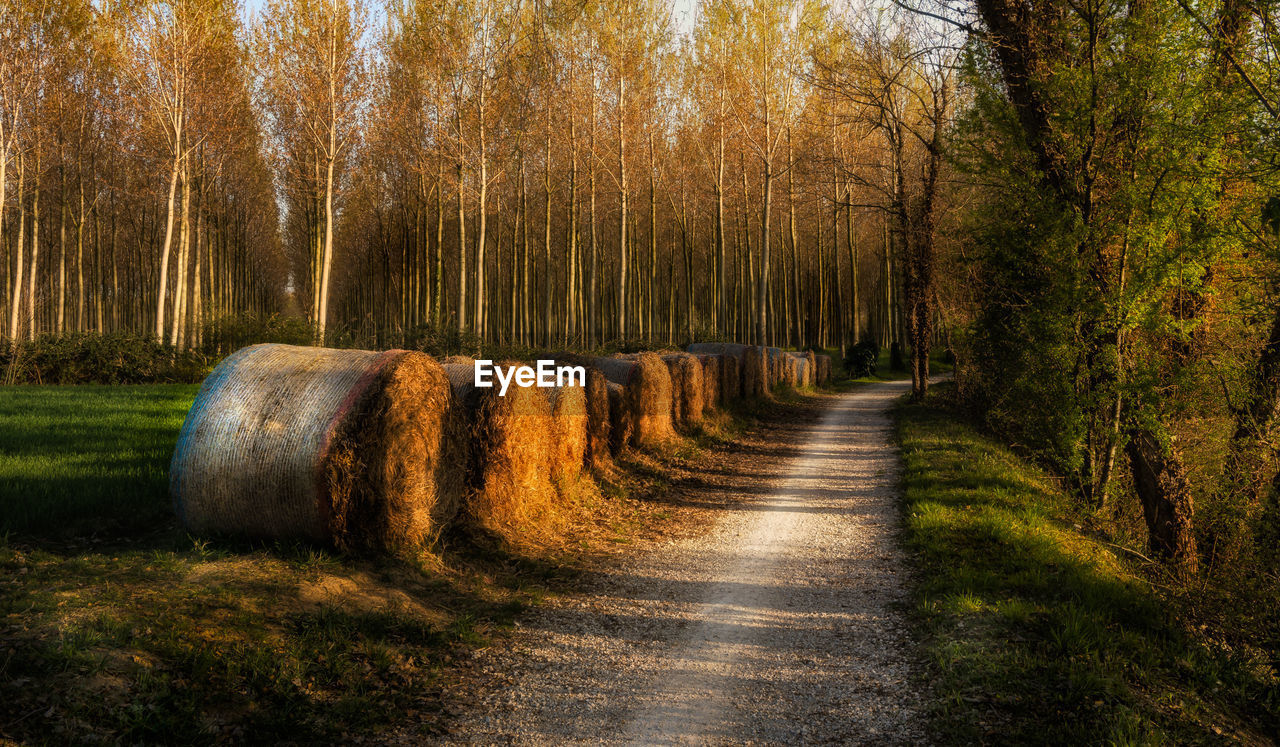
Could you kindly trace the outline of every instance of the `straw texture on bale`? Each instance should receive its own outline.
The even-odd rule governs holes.
[[[772,347],[766,348],[768,361],[768,368],[769,388],[771,389],[782,383],[791,383],[787,381],[786,361],[783,352],[780,348]]]
[[[794,373],[794,381],[793,386],[800,387],[813,385],[812,373],[813,369],[811,362],[814,354],[810,351],[804,352],[786,352],[787,357],[791,359],[791,363]]]
[[[808,386],[812,386],[812,370],[806,357],[798,356],[794,356],[793,367],[795,371],[796,387]]]
[[[695,343],[688,346],[687,350],[691,353],[699,354],[703,353],[718,354],[736,359],[738,378],[736,398],[754,398],[768,395],[765,363],[763,350],[755,346],[733,343]]]
[[[634,426],[627,390],[622,385],[606,380],[606,389],[608,398],[610,418],[609,445],[611,454],[615,456],[621,453],[631,442]]]
[[[515,542],[536,537],[552,528],[556,519],[553,471],[555,434],[551,403],[544,388],[518,386],[513,379],[504,397],[499,395],[499,387],[478,388],[474,386],[474,365],[448,364],[443,367],[451,383],[458,408],[461,427],[468,436],[470,451],[466,473],[467,490],[464,505],[464,518],[470,524]],[[521,365],[517,362],[503,362],[502,366]]]
[[[615,437],[614,442],[645,447],[655,446],[667,442],[675,435],[672,422],[672,382],[666,363],[655,353],[641,353],[632,360],[617,358],[595,358],[595,367],[612,383],[622,387],[615,406],[615,395],[611,392],[611,427],[630,431],[622,441]]]
[[[829,355],[823,354],[817,354],[815,357],[815,377],[814,375],[815,384],[819,386],[825,386],[830,379],[831,373],[831,359]]]
[[[741,379],[739,358],[728,354],[719,356],[720,374],[720,402],[725,405],[740,399]]]
[[[763,398],[769,396],[769,392],[766,355],[764,348],[749,346],[743,356],[742,377],[742,391],[744,397],[753,398]]]
[[[224,360],[205,380],[181,430],[170,469],[170,490],[176,512],[185,526],[193,532],[311,540],[345,548],[398,549],[427,544],[456,514],[461,487],[455,467],[460,446],[459,435],[452,427],[452,394],[442,368],[425,354],[404,351],[372,352],[268,344],[246,347]]]
[[[564,498],[572,497],[586,460],[589,436],[587,399],[584,386],[557,386],[545,389],[551,408],[554,442],[554,451],[551,464],[553,482],[559,494]]]
[[[585,458],[587,466],[596,471],[608,470],[612,466],[610,438],[611,422],[608,382],[604,375],[595,366],[595,358],[577,353],[561,351],[552,356],[558,365],[582,366],[586,373],[586,382],[584,392],[586,403],[588,438]]]
[[[668,353],[661,356],[669,371],[672,383],[673,419],[678,427],[687,432],[695,430],[701,425],[704,407],[704,387],[702,366],[696,356],[688,353]]]
[[[704,411],[717,407],[721,405],[721,364],[722,356],[710,354],[697,354],[696,357],[702,367],[703,395],[703,401]]]

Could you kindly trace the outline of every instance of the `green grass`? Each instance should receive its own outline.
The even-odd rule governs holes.
[[[903,451],[904,541],[915,562],[913,612],[924,646],[936,740],[947,743],[1155,744],[1266,740],[1276,734],[1276,678],[1270,666],[1219,646],[1176,623],[1166,599],[1113,548],[1089,535],[1067,499],[1046,476],[968,425],[946,406],[947,385],[921,405],[902,405],[897,428]]]
[[[343,742],[345,734],[372,734],[393,726],[428,735],[440,731],[452,675],[451,662],[501,628],[559,578],[553,564],[488,558],[354,559],[305,545],[214,542],[190,538],[175,521],[167,493],[168,466],[179,430],[198,387],[185,385],[21,387],[0,388],[0,740],[44,742],[203,743],[217,741]]]
[[[79,527],[85,523],[104,520],[135,527],[169,515],[166,472],[181,425],[198,389],[198,385],[145,385],[141,386],[0,386],[0,532],[26,533]]]
[[[509,626],[521,609],[574,582],[577,560],[609,543],[625,542],[671,517],[666,501],[645,502],[644,493],[666,490],[665,461],[651,457],[652,475],[621,469],[574,542],[540,553],[496,545],[456,532],[419,557],[352,557],[305,545],[220,541],[191,537],[177,524],[167,496],[167,466],[196,386],[135,386],[13,387],[0,389],[0,743],[186,743],[239,742],[348,743],[356,736],[417,742],[440,734],[458,707],[454,692],[463,676],[458,664]],[[694,459],[743,425],[727,417],[721,428],[708,431],[668,459]]]

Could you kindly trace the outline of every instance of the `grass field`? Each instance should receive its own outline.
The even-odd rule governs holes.
[[[664,459],[693,460],[744,426],[741,417],[721,417],[723,433],[705,434],[666,454],[632,463],[587,507],[571,543],[546,553],[525,553],[450,534],[435,553],[416,558],[360,558],[303,545],[214,541],[189,536],[176,522],[167,497],[167,463],[197,386],[22,386],[0,389],[0,742],[203,743],[221,741],[336,743],[357,735],[436,734],[449,719],[460,663],[529,605],[573,579],[575,556],[650,531],[668,519],[668,506],[644,497],[666,486]]]
[[[589,552],[593,543],[624,543],[668,520],[668,504],[642,499],[667,485],[663,459],[693,461],[756,418],[780,417],[804,395],[787,390],[770,402],[742,406],[737,416],[717,418],[721,431],[690,439],[664,457],[633,463],[619,480],[601,486],[604,498],[580,538],[551,556],[524,555],[450,535],[438,553],[414,559],[348,557],[310,546],[212,541],[190,536],[175,522],[167,495],[167,468],[179,429],[198,386],[23,386],[0,389],[0,740],[74,742],[345,741],[354,734],[436,733],[447,723],[460,660],[511,622],[519,611],[573,579],[573,554]],[[882,369],[878,381],[902,375]]]
[[[1229,650],[1177,625],[1158,587],[1128,563],[1126,555],[1090,534],[1065,497],[1046,476],[973,429],[947,407],[945,386],[924,405],[904,405],[899,412],[899,436],[903,447],[905,544],[916,561],[915,617],[926,649],[928,677],[933,690],[935,738],[944,743],[1180,744],[1237,741],[1265,744],[1276,737],[1279,688],[1270,666],[1255,653]]]
[[[16,534],[78,531],[97,521],[117,530],[143,526],[171,516],[167,495],[167,468],[179,430],[199,386],[193,385],[145,385],[141,386],[20,386],[0,388],[0,531]]]

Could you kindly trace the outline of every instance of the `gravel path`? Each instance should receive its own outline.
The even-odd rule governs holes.
[[[710,531],[650,547],[598,572],[581,593],[555,600],[525,616],[509,645],[479,652],[475,664],[485,680],[480,696],[446,739],[465,743],[691,743],[796,742],[918,743],[924,739],[920,694],[910,682],[907,632],[896,605],[905,599],[905,564],[895,538],[899,517],[895,495],[898,464],[886,409],[907,389],[904,381],[866,386],[834,399],[819,422],[772,429],[700,477],[701,490],[715,490],[728,501]]]

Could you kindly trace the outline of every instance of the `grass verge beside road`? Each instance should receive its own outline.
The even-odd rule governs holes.
[[[1275,738],[1277,685],[1273,668],[1241,652],[1227,650],[1178,625],[1159,589],[1113,547],[1088,533],[1066,497],[1048,477],[969,425],[947,405],[951,386],[943,386],[924,403],[903,405],[897,413],[903,459],[904,542],[915,563],[914,617],[922,641],[933,699],[932,720],[936,739],[944,743],[1181,744],[1232,741],[1265,743]]]

